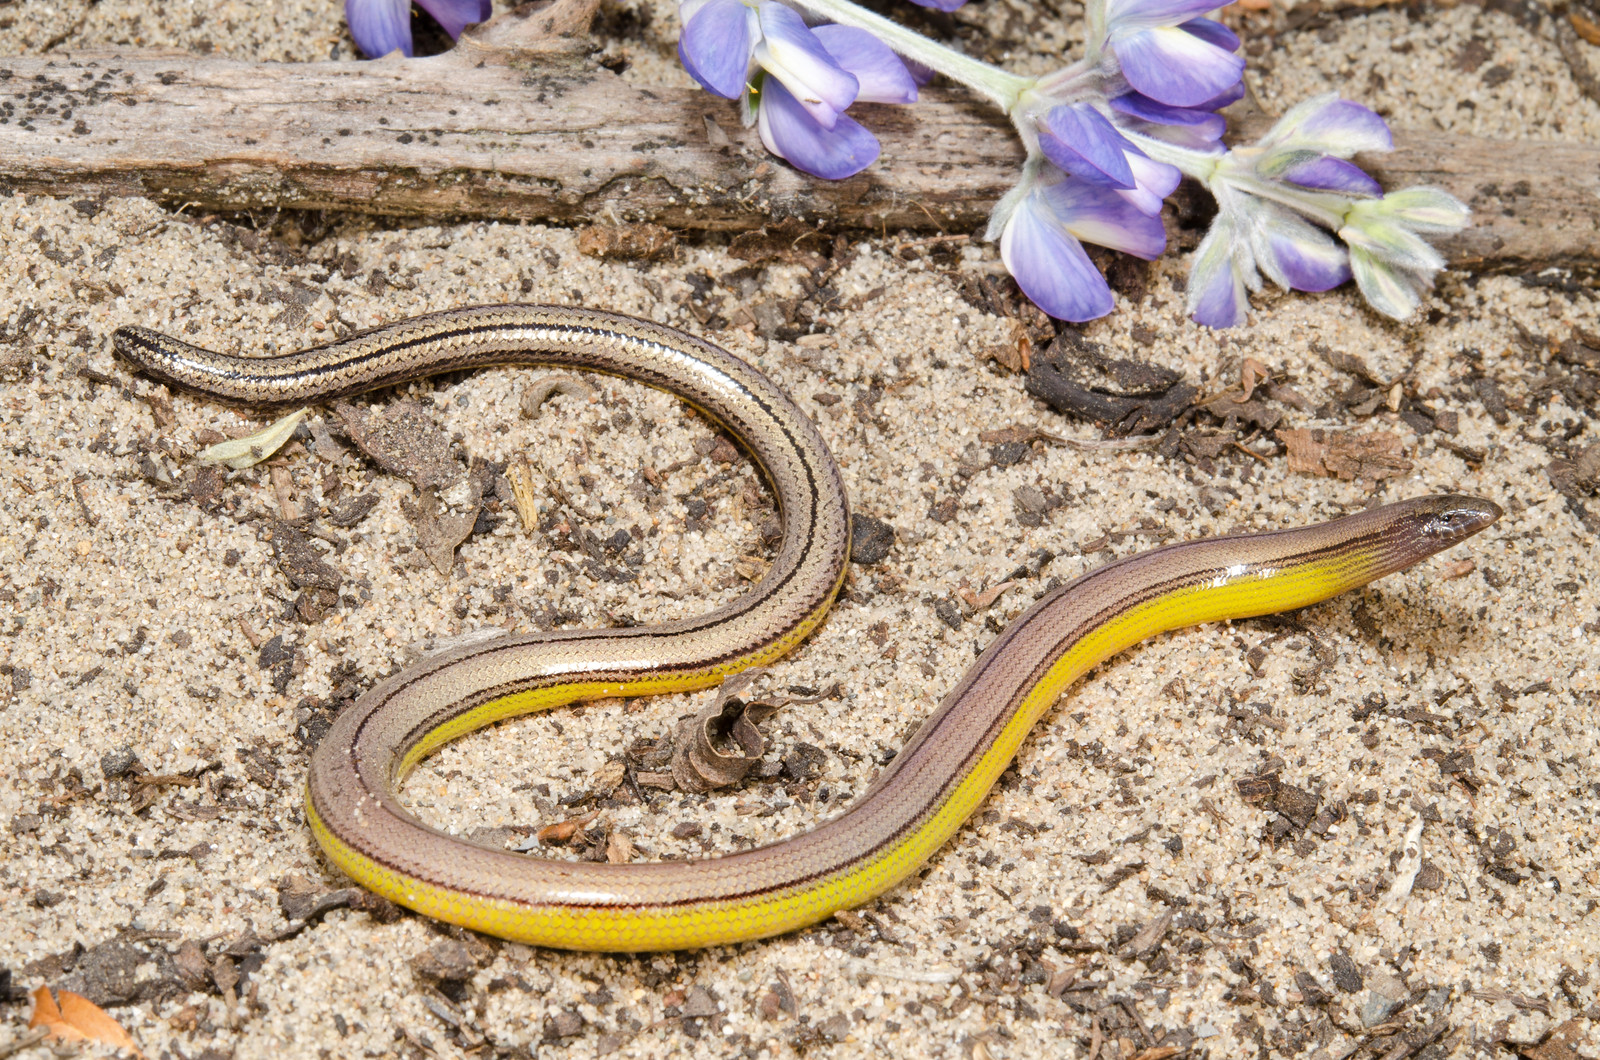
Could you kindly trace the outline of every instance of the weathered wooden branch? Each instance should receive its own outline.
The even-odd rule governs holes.
[[[641,88],[586,60],[581,29],[594,0],[563,0],[566,21],[507,15],[471,32],[454,51],[433,58],[355,63],[261,64],[183,55],[124,52],[0,59],[0,188],[66,196],[135,195],[212,210],[322,209],[425,218],[467,217],[558,221],[646,220],[681,229],[742,230],[787,216],[858,228],[973,231],[1014,179],[1021,153],[1004,119],[955,91],[929,90],[915,107],[860,106],[854,111],[883,141],[882,159],[865,173],[840,183],[810,179],[766,154],[752,132],[739,127],[732,104],[695,90]],[[1444,187],[1473,205],[1476,226],[1442,245],[1457,265],[1600,261],[1600,147],[1584,144],[1491,141],[1418,130],[1397,130],[1395,153],[1363,160],[1388,187],[1425,183]]]

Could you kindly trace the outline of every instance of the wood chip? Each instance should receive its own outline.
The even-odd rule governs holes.
[[[976,352],[978,360],[991,360],[1011,372],[1028,372],[1031,365],[1033,346],[1026,327],[1021,321],[1013,318],[1006,321],[1004,327],[1005,333],[997,342],[985,345]]]
[[[631,861],[635,848],[630,838],[624,832],[613,830],[608,837],[605,852],[607,862],[613,864],[623,864]]]
[[[537,496],[532,478],[531,469],[525,458],[518,456],[507,469],[506,476],[512,490],[515,508],[525,529],[534,531],[538,521]]]
[[[589,225],[579,229],[577,243],[580,254],[605,260],[636,261],[651,261],[662,257],[675,243],[675,235],[668,229],[657,224],[641,223],[622,225]]]

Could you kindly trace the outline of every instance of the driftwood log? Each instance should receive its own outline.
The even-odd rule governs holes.
[[[678,229],[743,230],[788,217],[854,228],[971,232],[1014,179],[1021,156],[1006,119],[957,91],[929,90],[913,107],[861,106],[854,112],[883,142],[881,160],[860,176],[837,183],[811,179],[766,154],[752,131],[740,129],[733,104],[694,90],[639,87],[588,60],[585,33],[596,0],[560,0],[540,11],[512,13],[469,31],[454,50],[434,58],[297,64],[252,63],[168,53],[117,52],[0,59],[0,188],[62,196],[134,195],[211,210],[325,209],[417,218],[486,218],[564,222],[651,221]],[[1600,262],[1600,147],[1586,144],[1493,141],[1401,128],[1392,154],[1361,159],[1388,188],[1425,183],[1444,187],[1473,206],[1475,227],[1440,244],[1451,262],[1466,267]],[[1264,120],[1242,123],[1241,137],[1259,133]]]

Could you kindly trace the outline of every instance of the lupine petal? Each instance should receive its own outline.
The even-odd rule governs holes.
[[[1151,159],[1141,153],[1130,155],[1129,163],[1134,175],[1135,182],[1141,190],[1146,190],[1156,195],[1158,199],[1163,199],[1176,190],[1182,179],[1182,173],[1175,166]]]
[[[1120,33],[1131,33],[1140,29],[1167,26],[1175,26],[1216,9],[1218,4],[1213,0],[1124,0],[1108,0],[1105,14],[1108,31],[1113,38]]]
[[[1302,291],[1317,292],[1329,290],[1351,278],[1347,251],[1325,231],[1289,214],[1275,210],[1253,235],[1252,248],[1257,266],[1280,286]]]
[[[1219,115],[1200,108],[1178,107],[1161,103],[1135,92],[1129,92],[1110,100],[1110,106],[1118,112],[1140,120],[1156,124],[1196,126],[1216,125],[1225,129],[1225,120]]]
[[[683,25],[678,45],[678,55],[687,72],[706,90],[725,98],[737,98],[743,93],[749,74],[751,43],[751,28],[746,7],[738,0],[705,0]]]
[[[1126,154],[1133,147],[1102,114],[1086,103],[1053,107],[1038,124],[1039,147],[1050,161],[1063,170],[1098,186],[1127,190],[1135,187],[1135,179]]]
[[[1311,245],[1299,241],[1275,240],[1272,245],[1275,260],[1290,288],[1306,292],[1318,292],[1330,290],[1341,285],[1351,277],[1348,255],[1344,248],[1330,241]]]
[[[1109,286],[1090,260],[1080,243],[1057,223],[1049,208],[1037,194],[1032,194],[1020,204],[1009,220],[1001,237],[1001,258],[1024,293],[1049,316],[1079,323],[1102,316],[1112,311],[1114,303]]]
[[[914,4],[948,13],[957,10],[965,4],[966,0],[911,0]]]
[[[1170,107],[1131,91],[1110,101],[1112,109],[1133,120],[1133,126],[1136,130],[1165,141],[1198,150],[1215,147],[1226,130],[1226,121],[1222,116],[1196,108]]]
[[[469,25],[486,21],[491,13],[491,0],[417,0],[418,4],[454,39],[459,37],[463,30]]]
[[[797,13],[780,3],[768,2],[757,10],[761,34],[753,53],[757,62],[786,86],[800,104],[825,128],[832,128],[841,112],[857,98],[858,79],[841,67]]]
[[[1173,166],[1155,161],[1141,155],[1130,155],[1129,161],[1134,174],[1136,187],[1130,190],[1118,190],[1117,194],[1141,212],[1152,217],[1159,215],[1164,198],[1174,190],[1181,181],[1181,173]]]
[[[1282,179],[1304,187],[1356,195],[1380,196],[1384,193],[1381,184],[1353,163],[1327,155],[1322,155],[1286,167],[1279,175]]]
[[[1467,206],[1444,191],[1426,187],[1414,187],[1390,193],[1380,201],[1386,215],[1402,222],[1415,231],[1442,234],[1453,232],[1465,226],[1470,219],[1470,211]]]
[[[1417,278],[1373,257],[1362,250],[1352,248],[1350,255],[1351,271],[1365,299],[1377,311],[1395,319],[1404,319],[1410,316],[1420,303],[1420,296],[1416,286]]]
[[[1233,232],[1219,217],[1200,245],[1191,266],[1187,296],[1187,303],[1191,318],[1198,323],[1214,328],[1229,328],[1245,322],[1248,309],[1248,302],[1245,285],[1236,269],[1232,251]]]
[[[1176,27],[1156,27],[1114,41],[1113,47],[1124,77],[1135,90],[1160,102],[1178,106],[1191,106],[1202,103],[1231,88],[1240,78],[1244,65],[1242,59]]]
[[[1261,145],[1302,149],[1346,158],[1362,151],[1387,151],[1392,149],[1392,136],[1384,120],[1368,108],[1330,94],[1308,100],[1290,109],[1260,141]]]
[[[891,49],[872,33],[858,28],[831,24],[817,27],[813,32],[841,68],[856,77],[859,86],[855,101],[900,104],[909,104],[917,100],[917,84],[904,62]]]
[[[1158,257],[1165,249],[1165,230],[1160,219],[1141,210],[1114,191],[1076,180],[1066,180],[1040,189],[1036,194],[1065,229],[1081,240],[1124,252],[1148,260]]]
[[[410,0],[346,0],[346,16],[351,35],[360,50],[369,57],[376,58],[398,50],[408,57],[413,54],[412,37],[410,27]]]
[[[1325,144],[1320,148],[1326,153],[1347,156],[1360,151],[1387,151],[1393,148],[1392,135],[1386,122],[1369,108],[1347,100],[1338,99],[1310,115],[1300,126],[1299,135],[1309,143]]]
[[[776,78],[767,78],[763,86],[757,126],[762,140],[769,150],[806,173],[826,179],[842,179],[860,172],[878,158],[880,147],[875,137],[847,115],[839,115],[831,129],[823,128],[807,109]]]
[[[1243,98],[1245,91],[1242,79],[1222,92],[1200,104],[1195,105],[1198,109],[1216,112]]]
[[[1240,48],[1241,42],[1231,29],[1221,23],[1208,18],[1195,18],[1180,24],[1179,28],[1225,51],[1234,52]]]

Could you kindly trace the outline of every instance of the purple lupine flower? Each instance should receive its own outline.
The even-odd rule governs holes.
[[[1383,118],[1364,106],[1329,95],[1312,99],[1291,109],[1250,151],[1258,157],[1254,167],[1259,175],[1311,189],[1355,197],[1376,197],[1384,194],[1380,184],[1348,159],[1359,151],[1391,151],[1393,138]]]
[[[865,30],[839,26],[808,27],[797,13],[775,0],[685,0],[680,9],[684,22],[678,50],[687,71],[707,90],[727,98],[744,98],[747,119],[756,121],[766,147],[806,173],[838,180],[861,171],[878,157],[879,146],[872,134],[842,112],[855,101],[907,103],[916,99],[916,84],[903,62],[884,44]]]
[[[1196,322],[1219,329],[1243,324],[1248,307],[1246,292],[1262,288],[1261,273],[1283,288],[1316,293],[1337,287],[1351,278],[1350,256],[1331,235],[1269,202],[1258,202],[1246,210],[1234,210],[1219,216],[1197,250],[1191,269],[1188,298],[1191,315]]]
[[[1085,252],[1083,241],[1109,247],[1149,260],[1161,255],[1165,247],[1165,233],[1160,219],[1143,212],[1115,191],[1066,175],[1045,165],[1042,177],[1017,192],[999,238],[1002,259],[1024,293],[1039,307],[1055,318],[1079,322],[1105,315],[1114,307],[1109,285]]]
[[[832,128],[825,128],[806,108],[802,107],[782,80],[769,76],[762,81],[757,127],[766,148],[803,171],[827,179],[842,179],[860,172],[878,158],[879,144],[873,135],[847,115],[838,115]],[[911,103],[917,99],[917,85],[904,63],[877,38],[865,30],[826,24],[813,32],[839,65],[856,78],[858,85],[856,102]]]
[[[1379,184],[1347,158],[1358,152],[1388,150],[1392,143],[1386,123],[1370,109],[1327,95],[1292,108],[1257,144],[1235,149],[1219,159],[1208,184],[1217,197],[1220,213],[1195,255],[1187,300],[1194,320],[1215,327],[1230,327],[1245,320],[1247,290],[1260,289],[1263,275],[1282,287],[1305,291],[1327,291],[1353,277],[1370,305],[1386,315],[1403,319],[1413,311],[1445,261],[1421,236],[1455,231],[1467,222],[1467,207],[1444,192],[1422,187],[1384,195]]]
[[[346,0],[345,6],[347,21],[353,39],[363,54],[371,58],[376,58],[398,50],[407,57],[413,56],[413,45],[410,25],[412,0]],[[491,13],[491,0],[417,0],[418,4],[455,40],[468,25],[486,21]]]
[[[1217,6],[1215,0],[1105,0],[1104,12],[1106,41],[1117,58],[1123,76],[1135,91],[1158,102],[1179,107],[1195,107],[1231,89],[1241,78],[1244,62],[1237,54],[1239,39],[1223,25],[1199,16]]]
[[[1248,305],[1246,269],[1254,276],[1253,262],[1242,267],[1238,258],[1242,248],[1227,214],[1220,212],[1197,249],[1190,270],[1187,297],[1191,318],[1198,323],[1217,329],[1229,328],[1245,322]]]
[[[1151,215],[1159,213],[1162,201],[1181,182],[1181,173],[1176,167],[1149,159],[1145,153],[1124,137],[1108,119],[1087,102],[1054,106],[1036,125],[1040,148],[1049,160],[1062,170],[1093,185],[1115,190],[1140,210]]]
[[[966,0],[911,0],[911,2],[920,6],[933,9],[947,13],[954,11],[965,5]]]

